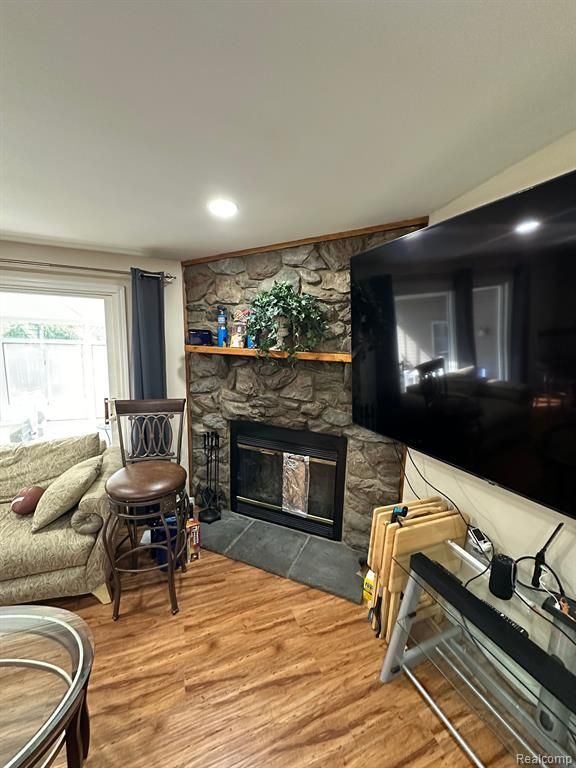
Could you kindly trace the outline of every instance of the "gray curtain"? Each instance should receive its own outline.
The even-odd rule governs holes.
[[[159,399],[166,397],[166,356],[164,310],[164,272],[150,273],[132,267],[132,343],[133,393],[135,399]]]

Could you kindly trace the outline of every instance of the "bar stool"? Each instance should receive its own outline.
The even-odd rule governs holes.
[[[114,598],[113,619],[118,620],[121,594],[121,574],[163,569],[167,574],[169,594],[173,615],[179,611],[175,586],[175,571],[177,566],[186,571],[186,528],[190,507],[186,486],[187,474],[180,464],[183,419],[185,400],[116,400],[115,408],[123,467],[107,479],[106,490],[110,505],[110,513],[104,524],[103,535],[104,544],[110,563]],[[141,566],[138,556],[143,551],[163,553],[164,562]],[[142,535],[147,528],[150,532],[150,541],[144,541]],[[119,532],[123,526],[127,534],[119,541]],[[130,546],[124,551],[120,550],[127,541]],[[124,564],[130,557],[130,567]]]

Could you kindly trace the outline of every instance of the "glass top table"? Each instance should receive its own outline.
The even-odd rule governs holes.
[[[448,688],[478,717],[510,755],[543,760],[552,759],[568,764],[576,760],[576,712],[554,695],[550,679],[538,669],[527,672],[526,658],[518,653],[518,632],[535,644],[529,654],[534,658],[541,652],[544,664],[551,656],[560,666],[560,675],[573,690],[572,681],[576,681],[576,621],[564,620],[550,604],[551,597],[519,587],[511,600],[500,600],[489,591],[489,575],[478,555],[471,555],[455,544],[447,542],[422,550],[422,554],[446,570],[438,578],[449,586],[441,593],[431,585],[424,575],[426,567],[415,571],[411,555],[394,558],[389,587],[404,594],[397,620],[382,670],[381,680],[386,683],[402,672],[409,678],[460,744],[474,765],[479,766],[485,764],[462,738],[434,699],[434,691]],[[500,618],[489,615],[486,624],[465,603],[475,603],[468,595],[476,597],[481,601],[514,623],[511,631],[515,645],[505,644]],[[455,597],[449,600],[451,575],[466,589],[462,603]]]
[[[86,691],[93,661],[93,640],[88,626],[76,615],[64,610],[43,606],[0,607],[0,768],[25,768],[50,765],[66,742],[68,766],[80,766],[88,754],[89,736],[89,724],[86,703]]]

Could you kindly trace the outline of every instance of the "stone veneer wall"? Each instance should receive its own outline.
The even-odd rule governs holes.
[[[202,433],[215,428],[222,435],[221,484],[228,502],[229,486],[229,420],[252,420],[279,426],[347,436],[348,451],[343,523],[343,541],[360,549],[367,548],[373,506],[394,502],[398,498],[400,468],[393,446],[383,438],[352,423],[351,368],[350,364],[298,361],[292,364],[285,361],[190,354],[188,358],[189,372],[189,402],[192,419],[192,488],[195,493],[206,482],[205,460],[202,450]],[[322,303],[329,325],[329,338],[322,344],[322,351],[350,351],[350,258],[355,254],[412,231],[418,227],[412,227],[373,234],[321,242],[241,257],[228,258],[186,267],[184,272],[189,327],[216,329],[217,306],[227,306],[230,318],[236,308],[248,306],[258,292],[271,287],[275,281],[288,280],[297,290],[315,295]]]

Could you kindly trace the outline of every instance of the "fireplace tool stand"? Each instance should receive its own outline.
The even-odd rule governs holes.
[[[221,519],[222,496],[219,483],[220,477],[220,434],[214,431],[203,434],[203,449],[206,460],[207,482],[205,487],[200,493],[200,502],[199,521],[207,523],[211,523]]]

